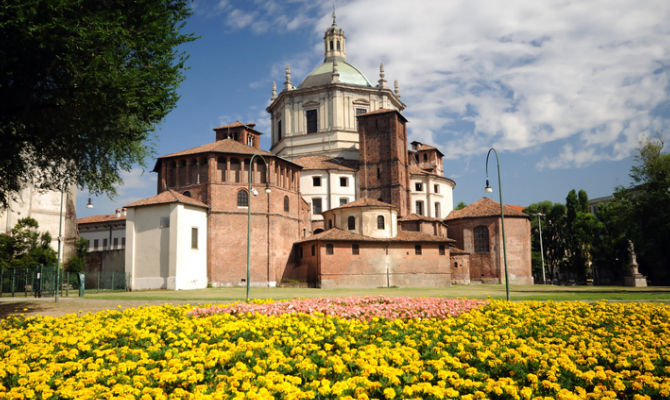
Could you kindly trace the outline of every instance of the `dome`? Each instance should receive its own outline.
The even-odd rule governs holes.
[[[319,66],[310,73],[298,87],[299,88],[306,88],[322,86],[330,84],[332,80],[333,66],[333,61],[336,57],[329,57]],[[369,80],[355,67],[345,61],[344,58],[337,57],[337,63],[339,75],[339,83],[367,87],[373,87]]]

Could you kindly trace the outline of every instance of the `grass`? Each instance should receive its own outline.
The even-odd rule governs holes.
[[[61,298],[60,302],[55,303],[53,297],[37,299],[17,294],[16,298],[6,297],[0,298],[0,318],[13,314],[59,316],[74,313],[87,313],[111,309],[141,307],[146,305],[179,304],[209,304],[245,300],[245,288],[238,288],[215,288],[181,291],[170,291],[164,290],[124,292],[100,292],[88,291],[85,297],[78,297],[76,291],[71,291],[70,296]],[[498,285],[458,285],[442,288],[388,288],[366,289],[321,289],[299,288],[251,288],[250,297],[279,299],[325,297],[374,296],[436,296],[454,298],[505,299],[505,285]],[[657,287],[637,288],[614,286],[586,286],[510,285],[510,297],[512,301],[531,300],[544,300],[597,301],[601,300],[620,301],[670,302],[670,287]]]
[[[301,288],[250,288],[250,298],[261,298],[286,299],[293,298],[367,296],[434,296],[456,298],[464,297],[473,298],[505,298],[505,285],[455,285],[450,287],[440,288],[388,288],[366,289],[323,289]],[[510,300],[618,300],[641,301],[670,301],[670,287],[657,287],[637,288],[613,286],[565,286],[543,285],[510,285]],[[245,288],[213,288],[184,291],[165,291],[112,292],[90,293],[85,296],[91,299],[120,300],[170,301],[174,300],[206,302],[243,300],[245,296]]]

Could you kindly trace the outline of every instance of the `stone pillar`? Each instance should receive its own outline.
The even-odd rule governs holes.
[[[630,259],[627,271],[627,274],[624,278],[624,282],[625,286],[636,287],[647,287],[647,281],[645,276],[639,273],[638,269],[638,265],[636,259],[636,254],[634,250],[634,245],[632,241],[628,239],[628,248],[630,255]]]

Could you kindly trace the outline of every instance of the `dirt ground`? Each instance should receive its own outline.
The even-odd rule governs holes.
[[[10,315],[23,314],[26,316],[47,316],[58,317],[70,314],[77,314],[94,313],[108,309],[123,309],[166,304],[165,300],[105,300],[91,299],[81,300],[78,298],[59,298],[59,302],[55,303],[53,297],[47,298],[37,299],[33,297],[23,298],[18,297],[14,298],[0,298],[0,319],[4,318]],[[169,304],[197,304],[193,302],[176,300],[175,301],[170,300]]]

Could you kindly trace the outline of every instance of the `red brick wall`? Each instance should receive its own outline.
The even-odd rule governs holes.
[[[470,255],[463,253],[454,254],[452,253],[450,257],[450,263],[452,278],[452,283],[457,284],[470,284]]]
[[[499,217],[482,217],[478,218],[467,218],[448,221],[449,236],[456,241],[456,246],[471,254],[470,267],[470,280],[477,281],[496,283],[502,282],[504,278],[504,259],[503,254],[501,221]],[[508,272],[511,283],[532,284],[530,245],[530,221],[526,218],[509,218],[505,218],[505,227],[508,262]],[[474,247],[474,240],[473,231],[475,227],[480,225],[487,226],[489,234],[489,253],[476,253]]]
[[[375,199],[380,199],[385,202],[393,204],[399,208],[399,217],[409,214],[409,184],[408,161],[405,123],[397,113],[393,112],[358,116],[358,129],[360,137],[360,156],[358,177],[360,196]]]
[[[393,286],[406,287],[447,286],[451,285],[451,274],[449,268],[449,250],[445,243],[445,255],[439,255],[438,243],[422,243],[422,255],[415,255],[415,243],[403,242],[357,242],[359,246],[359,255],[352,254],[352,242],[324,242],[310,241],[301,244],[303,251],[303,256],[293,268],[293,273],[289,275],[292,279],[302,280],[315,273],[319,276],[317,280],[321,288],[369,288]],[[333,255],[327,254],[327,244],[333,244]],[[315,255],[311,256],[311,248],[315,245]]]

